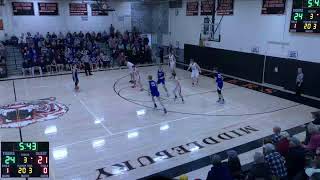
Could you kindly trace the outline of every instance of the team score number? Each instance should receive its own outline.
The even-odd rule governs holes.
[[[304,26],[304,30],[316,30],[317,28],[317,24],[307,23],[305,23]]]
[[[294,17],[293,17],[295,21],[302,20],[303,18],[303,13],[294,13]]]
[[[18,174],[32,174],[33,172],[33,168],[31,167],[25,168],[27,167],[19,167],[18,172]]]
[[[40,165],[44,164],[48,164],[48,157],[46,156],[38,156],[37,161],[38,164]]]
[[[42,170],[43,175],[44,174],[48,174],[48,168],[46,167],[45,166]]]

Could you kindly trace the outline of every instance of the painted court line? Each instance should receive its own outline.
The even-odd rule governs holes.
[[[94,119],[94,120],[98,119],[97,115],[90,110],[89,108],[82,99],[77,96],[79,95],[77,95],[73,92],[74,95],[78,100],[81,104],[89,113]],[[99,124],[110,134],[108,135],[113,135],[113,133],[105,126],[101,123],[97,123]]]
[[[110,157],[106,157],[106,159],[111,159],[115,157],[117,157],[124,154],[127,154],[135,152],[140,152],[144,149],[146,149],[151,148],[155,146],[154,144],[150,145],[146,145],[141,147],[142,148],[137,148],[133,150],[130,150],[126,152],[122,153],[112,154],[112,156]],[[101,159],[94,159],[96,160],[88,161],[87,161],[83,163],[79,163],[75,165],[69,166],[63,169],[67,169],[74,168],[82,166],[81,165],[95,162],[102,161]],[[191,117],[185,117],[169,121],[172,122],[177,121],[190,118],[194,116],[189,116]],[[209,133],[209,132],[217,130],[226,129],[226,128],[217,128],[213,129],[209,129],[211,130],[205,132],[205,133]],[[210,113],[217,112],[215,111],[210,111],[212,112],[207,112],[208,114]],[[249,117],[251,118],[247,118],[247,120],[249,119],[253,119],[253,117]],[[171,142],[172,144],[172,141],[168,141]],[[156,125],[155,123],[154,127]],[[235,123],[238,124],[240,123]],[[146,125],[145,127],[147,128]],[[127,131],[123,132],[124,133]],[[167,141],[166,144],[168,143]],[[219,111],[218,109],[217,111]],[[116,135],[115,133],[114,135]]]
[[[188,119],[195,116],[186,116],[188,117],[184,117],[172,120],[166,121],[163,122],[150,125],[141,127],[128,130],[120,132],[110,134],[110,135],[101,136],[92,138],[86,140],[78,141],[71,143],[54,147],[52,148],[59,148],[67,146],[69,146],[77,144],[86,142],[91,141],[95,139],[106,138],[114,136],[123,134],[134,131],[140,130],[157,126],[162,125],[166,123],[170,123],[183,120]],[[208,114],[220,111],[226,110],[226,108],[225,108],[217,110],[208,112],[205,114]],[[50,149],[52,149],[51,147]]]

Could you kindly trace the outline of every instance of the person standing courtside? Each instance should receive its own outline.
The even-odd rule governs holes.
[[[85,53],[82,58],[82,60],[84,64],[85,68],[84,66],[85,70],[85,72],[86,76],[91,75],[92,75],[90,65],[90,61],[89,57],[87,53]]]
[[[164,61],[164,49],[161,45],[159,48],[159,53],[160,63],[162,64]]]
[[[79,82],[78,69],[76,64],[73,64],[72,67],[72,78],[75,85],[74,89],[77,90],[79,90],[79,84],[78,86]]]
[[[303,68],[298,68],[298,73],[296,79],[296,94],[297,96],[301,96],[303,83],[304,81],[304,75],[302,69]]]

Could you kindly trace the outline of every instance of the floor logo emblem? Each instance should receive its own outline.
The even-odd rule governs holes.
[[[55,97],[51,97],[49,98],[31,101],[15,102],[17,103],[1,106],[0,107],[0,128],[15,128],[22,127],[38,122],[57,119],[57,118],[62,116],[69,111],[67,106],[63,104],[57,102]]]

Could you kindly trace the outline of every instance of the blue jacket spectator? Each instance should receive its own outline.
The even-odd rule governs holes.
[[[224,163],[221,162],[221,157],[218,155],[214,155],[212,159],[213,163],[212,161],[213,166],[209,172],[208,171],[208,175],[206,179],[207,180],[233,180],[233,179],[228,168],[228,165]]]

